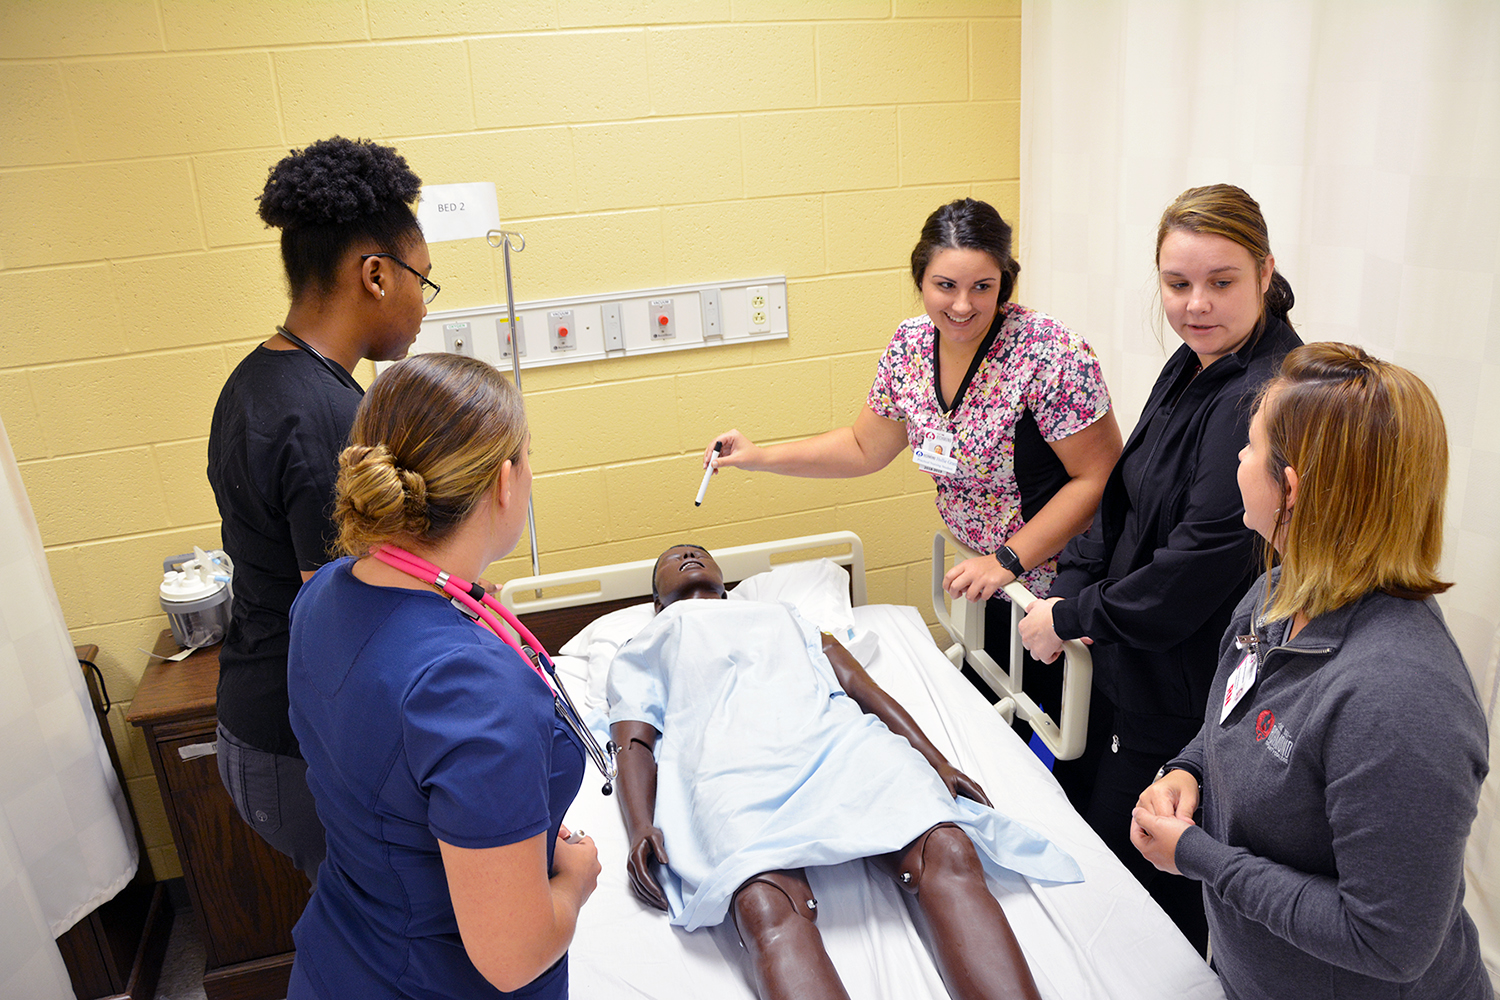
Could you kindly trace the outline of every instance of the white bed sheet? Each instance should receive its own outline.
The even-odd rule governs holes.
[[[1050,837],[1084,868],[1085,882],[1072,885],[1037,884],[1015,875],[990,880],[1028,960],[1043,997],[1052,1000],[1158,1000],[1162,997],[1223,1000],[1218,980],[1163,913],[1074,810],[1052,776],[937,649],[924,622],[912,607],[873,605],[853,609],[855,625],[878,636],[875,653],[864,662],[872,677],[904,705],[942,753],[982,784],[998,809]],[[590,769],[566,822],[596,838],[603,870],[597,890],[582,911],[570,953],[572,993],[578,997],[671,1000],[755,997],[732,922],[692,933],[670,926],[665,915],[635,900],[625,870],[626,838],[615,799],[602,796],[599,775]],[[928,952],[913,926],[902,891],[863,861],[807,871],[819,901],[818,928],[851,996],[889,1000],[948,997]],[[558,656],[559,673],[585,713],[598,707],[602,681],[590,677],[587,659]]]

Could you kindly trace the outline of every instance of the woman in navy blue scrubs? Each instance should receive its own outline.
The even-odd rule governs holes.
[[[531,483],[529,435],[519,392],[489,364],[456,355],[422,355],[397,363],[379,377],[362,403],[340,462],[335,516],[344,557],[324,567],[304,586],[293,608],[288,677],[292,723],[308,763],[308,782],[327,833],[328,852],[313,897],[293,933],[298,948],[288,997],[402,996],[406,997],[567,996],[567,948],[579,910],[594,889],[600,868],[592,839],[570,836],[561,821],[581,782],[586,750],[556,712],[548,681],[528,661],[432,585],[372,555],[394,547],[468,581],[514,548],[524,528]]]

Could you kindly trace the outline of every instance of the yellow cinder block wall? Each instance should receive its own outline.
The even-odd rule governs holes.
[[[394,144],[427,184],[494,180],[505,224],[526,234],[527,250],[513,258],[520,300],[779,274],[787,276],[790,339],[526,372],[542,570],[646,557],[685,537],[713,547],[848,527],[864,536],[872,601],[925,605],[933,511],[930,481],[904,457],[861,481],[814,481],[725,473],[701,509],[692,508],[701,451],[715,432],[735,425],[762,443],[814,433],[851,420],[862,403],[880,352],[899,320],[922,311],[904,267],[923,217],[940,203],[966,194],[990,200],[1012,221],[1018,211],[1020,0],[428,0],[109,0],[0,1],[0,287],[0,411],[44,539],[52,575],[75,642],[97,642],[133,797],[160,877],[180,872],[143,741],[124,719],[155,635],[166,625],[155,596],[162,557],[218,542],[218,515],[203,472],[211,408],[228,371],[284,316],[286,301],[275,236],[254,215],[267,168],[290,149],[336,133]],[[478,240],[431,246],[442,309],[504,301],[500,255]],[[500,577],[530,572],[527,551],[492,569]]]

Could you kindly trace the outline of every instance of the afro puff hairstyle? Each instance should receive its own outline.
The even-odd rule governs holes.
[[[421,237],[421,227],[409,204],[417,198],[422,182],[393,148],[336,136],[294,151],[271,168],[263,192],[258,196],[260,217],[270,226],[282,229],[281,250],[293,300],[310,289],[328,295],[336,285],[337,269],[351,246],[374,243],[381,251],[398,254]]]

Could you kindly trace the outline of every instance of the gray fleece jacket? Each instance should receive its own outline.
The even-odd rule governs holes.
[[[1186,830],[1175,849],[1179,871],[1202,882],[1216,966],[1229,999],[1492,1000],[1474,925],[1463,909],[1463,852],[1488,764],[1487,726],[1470,674],[1434,600],[1407,600],[1377,592],[1311,621],[1291,643],[1282,644],[1288,622],[1259,623],[1266,583],[1263,576],[1239,604],[1223,642],[1204,727],[1171,765],[1199,775],[1204,790],[1200,825]],[[1235,638],[1249,633],[1255,618],[1259,679],[1221,724],[1227,678],[1245,655]]]

